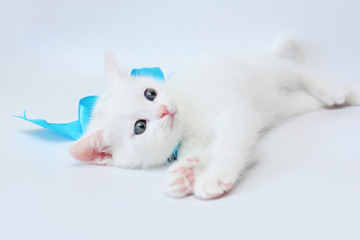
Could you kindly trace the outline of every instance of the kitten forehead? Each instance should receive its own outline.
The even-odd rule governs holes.
[[[163,84],[152,78],[146,77],[131,77],[129,76],[120,83],[112,86],[103,96],[104,101],[102,101],[101,107],[104,108],[104,114],[108,116],[107,121],[111,122],[110,123],[118,125],[119,122],[132,120],[133,121],[139,119],[144,119],[148,120],[154,117],[155,108],[158,106],[157,99],[154,101],[150,101],[144,97],[144,93],[147,88],[153,88],[158,94],[163,92]]]

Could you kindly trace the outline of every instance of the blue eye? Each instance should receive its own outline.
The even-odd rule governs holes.
[[[149,101],[152,101],[156,98],[157,94],[155,90],[150,88],[149,88],[145,90],[144,95]]]
[[[143,134],[141,133],[145,132],[146,128],[146,121],[144,120],[139,120],[135,123],[134,128],[134,132],[136,135]]]

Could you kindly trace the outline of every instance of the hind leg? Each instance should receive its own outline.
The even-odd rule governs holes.
[[[332,107],[346,104],[349,93],[349,90],[345,87],[338,84],[321,81],[312,77],[306,76],[302,78],[301,84],[305,91],[317,99],[324,105],[327,107]]]

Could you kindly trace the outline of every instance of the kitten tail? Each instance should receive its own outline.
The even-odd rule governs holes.
[[[300,45],[299,47],[299,43],[292,38],[288,37],[280,37],[276,39],[275,39],[272,44],[269,50],[270,54],[279,58],[280,58],[294,62],[298,63],[302,63],[304,61],[302,51]]]

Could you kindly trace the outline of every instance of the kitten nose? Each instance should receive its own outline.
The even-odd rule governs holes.
[[[161,105],[159,109],[158,115],[160,119],[161,118],[167,115],[169,115],[169,111],[167,107],[168,106],[162,105]]]

